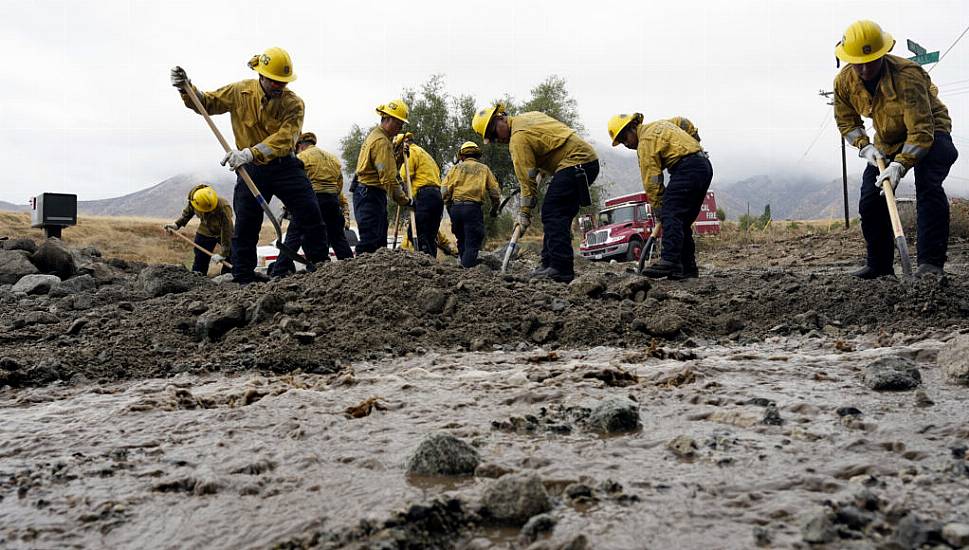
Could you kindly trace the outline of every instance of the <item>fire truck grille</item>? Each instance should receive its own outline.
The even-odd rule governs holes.
[[[605,243],[608,237],[608,230],[602,230],[593,232],[588,236],[587,241],[588,245],[592,246],[599,245]]]

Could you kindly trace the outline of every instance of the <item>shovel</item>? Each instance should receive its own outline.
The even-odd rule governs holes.
[[[280,252],[293,260],[304,264],[310,273],[316,270],[315,264],[288,246],[284,244],[280,224],[273,214],[268,204],[249,175],[244,166],[237,169],[245,184],[268,217],[274,228],[277,238],[275,245]],[[183,90],[191,100],[197,112],[202,115],[225,151],[229,152],[231,148],[196,95],[190,83],[183,87]]]
[[[516,223],[512,236],[506,249],[502,263],[500,272],[502,275],[506,273],[507,267],[517,248],[517,243],[522,233],[520,225]]]
[[[898,212],[893,188],[889,182],[888,185],[882,185],[882,189],[884,193],[887,204],[896,245],[899,253],[903,274],[905,278],[912,278],[912,268],[906,240]],[[883,173],[886,168],[884,160],[879,158],[877,162],[879,170]]]
[[[394,222],[394,234],[392,250],[397,248],[399,230],[400,208],[398,204],[396,211]]]
[[[652,256],[653,248],[655,247],[656,239],[661,230],[661,222],[656,222],[641,252],[636,270],[637,275],[641,275],[644,269],[646,261]]]
[[[167,232],[176,236],[185,241],[195,248],[201,251],[210,256],[214,256],[214,253],[202,247],[197,244],[192,240],[177,231],[173,231],[169,229],[166,229]],[[224,259],[219,262],[223,264],[228,268],[232,269],[233,265]]]

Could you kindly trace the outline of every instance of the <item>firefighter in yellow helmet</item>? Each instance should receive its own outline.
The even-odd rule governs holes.
[[[608,131],[614,147],[620,144],[637,151],[643,185],[655,220],[661,221],[663,235],[660,259],[644,270],[644,275],[653,278],[668,278],[673,279],[696,278],[699,274],[695,255],[696,251],[691,227],[700,211],[713,176],[712,165],[699,143],[699,134],[696,128],[688,119],[680,117],[644,123],[642,113],[614,115],[608,122]],[[670,173],[669,185],[664,185],[664,169]]]
[[[863,175],[859,204],[862,230],[867,246],[867,264],[852,275],[866,280],[893,274],[894,249],[891,225],[886,202],[879,190],[886,177],[894,189],[906,173],[914,168],[917,205],[917,275],[933,274],[942,276],[949,234],[949,206],[943,183],[958,155],[951,138],[951,118],[927,72],[914,62],[889,54],[896,41],[872,21],[861,20],[850,24],[834,51],[838,59],[848,64],[837,75],[834,82],[834,106],[836,123],[846,142],[859,149],[859,156],[868,161]],[[876,136],[873,144],[865,131],[863,116],[872,119]],[[880,158],[888,165],[881,173],[877,162]]]
[[[574,278],[574,255],[571,231],[572,222],[581,207],[591,205],[590,187],[599,173],[599,161],[593,148],[572,129],[544,113],[528,112],[513,116],[508,116],[503,105],[497,104],[479,111],[473,116],[471,127],[488,143],[495,141],[508,144],[517,179],[521,186],[521,201],[518,222],[523,231],[530,225],[533,208],[537,207],[537,184],[535,179],[539,172],[551,176],[542,207],[541,216],[544,232],[541,266],[530,274],[535,278],[544,278],[567,283]]]
[[[469,141],[460,146],[458,157],[459,161],[448,173],[444,181],[444,199],[451,221],[451,229],[457,240],[459,260],[464,268],[471,268],[478,264],[478,255],[485,236],[485,227],[482,206],[487,195],[491,202],[490,213],[492,217],[497,217],[500,200],[500,188],[496,178],[488,166],[480,162],[482,152],[476,143]]]
[[[341,260],[353,257],[353,253],[345,234],[346,221],[344,209],[346,202],[343,192],[343,177],[339,158],[333,154],[318,147],[316,135],[311,132],[305,132],[299,138],[297,144],[297,156],[303,164],[306,173],[311,183],[322,216],[324,229],[324,238],[327,248],[332,247],[335,256]],[[302,244],[305,232],[296,224],[290,224],[286,232],[285,244],[293,250],[298,250]],[[296,271],[293,259],[286,257],[279,257],[273,265],[272,276],[283,276]]]
[[[167,231],[175,231],[187,225],[195,215],[201,220],[194,239],[195,244],[210,252],[214,251],[217,243],[221,246],[221,254],[210,256],[195,248],[192,271],[207,274],[211,259],[220,262],[230,255],[233,224],[233,215],[232,208],[224,198],[219,197],[214,189],[206,184],[200,184],[193,187],[188,194],[188,202],[179,218],[174,223],[164,226]],[[230,272],[223,263],[222,273]]]
[[[306,234],[304,249],[310,261],[325,261],[328,257],[319,208],[308,179],[294,151],[304,117],[304,102],[286,86],[296,78],[289,54],[283,49],[274,47],[250,58],[248,66],[258,74],[258,79],[249,79],[229,84],[211,92],[200,93],[190,81],[184,69],[176,67],[171,70],[171,82],[180,92],[187,107],[195,109],[185,90],[193,89],[209,114],[230,113],[236,149],[230,150],[221,161],[232,170],[245,167],[266,201],[277,195]],[[235,281],[245,284],[255,281],[256,249],[264,214],[261,207],[239,176],[234,190],[233,203],[236,219],[233,237],[233,275]]]
[[[407,191],[413,199],[413,205],[415,213],[417,249],[436,258],[437,250],[435,240],[439,230],[444,208],[441,192],[440,169],[431,155],[424,149],[413,143],[413,133],[407,132],[394,137],[393,142],[396,160],[400,166],[399,177],[405,182],[408,169],[411,177],[411,186]]]
[[[350,187],[353,199],[354,217],[357,223],[360,239],[356,249],[357,253],[373,252],[386,247],[388,230],[387,207],[388,193],[397,204],[407,206],[411,204],[410,198],[404,193],[397,179],[398,168],[391,141],[407,122],[408,108],[402,100],[397,99],[377,106],[376,111],[380,118],[380,124],[373,128],[364,141],[359,154],[354,179]]]

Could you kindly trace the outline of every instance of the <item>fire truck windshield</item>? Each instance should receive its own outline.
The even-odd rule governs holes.
[[[635,205],[629,205],[606,211],[600,212],[599,217],[599,225],[606,225],[626,223],[634,221],[634,217]]]

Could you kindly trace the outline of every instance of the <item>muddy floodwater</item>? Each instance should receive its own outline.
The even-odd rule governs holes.
[[[966,388],[945,383],[935,360],[952,334],[934,338],[879,338],[771,337],[755,344],[512,352],[430,353],[351,363],[333,374],[181,374],[171,378],[7,389],[0,394],[0,545],[6,548],[262,548],[266,547],[443,548],[701,548],[800,547],[813,535],[834,547],[876,548],[907,535],[933,537],[932,527],[969,521],[969,479],[965,454],[969,433]],[[481,497],[500,475],[536,474],[547,496],[540,527],[489,520]],[[406,463],[423,438],[442,431],[457,437],[479,452],[480,461],[473,475],[435,477],[407,475]],[[867,366],[879,360],[904,362],[918,370],[922,384],[914,391],[875,392],[864,381]],[[589,428],[589,411],[607,401],[634,403],[640,427],[606,434]],[[912,533],[900,533],[899,523],[916,523]]]

